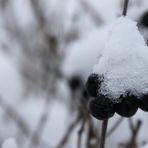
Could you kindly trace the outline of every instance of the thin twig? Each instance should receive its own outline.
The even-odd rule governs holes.
[[[129,120],[129,124],[131,132],[131,137],[129,141],[126,142],[128,143],[122,143],[119,145],[120,147],[129,148],[137,148],[138,146],[137,141],[137,137],[140,130],[141,124],[142,126],[142,121],[140,120],[138,120],[135,126],[134,126],[132,122],[131,121],[133,120]]]
[[[119,126],[123,120],[125,118],[122,117],[120,118],[119,118],[115,124],[113,126],[107,133],[107,137],[109,137]]]
[[[89,2],[85,0],[80,0],[80,3],[84,10],[88,12],[90,15],[95,24],[98,26],[102,25],[105,21],[103,19],[99,14],[91,5],[90,3],[89,5]]]
[[[17,126],[24,136],[27,138],[31,135],[31,130],[30,128],[25,121],[18,113],[15,109],[0,97],[0,105],[1,107],[10,118],[12,118],[17,125]],[[49,144],[48,144],[44,141],[41,139],[40,138],[42,145],[43,145],[47,147],[50,147]]]
[[[81,127],[79,131],[78,132],[78,144],[77,148],[81,148],[82,134],[84,132],[84,128],[85,124],[86,123],[84,119],[83,119]]]
[[[137,138],[138,133],[140,130],[140,128],[142,124],[141,120],[138,120],[137,123],[134,128],[132,132],[132,136],[131,139],[127,144],[126,148],[132,148],[132,147],[136,148],[137,146],[136,138]]]
[[[59,143],[56,148],[62,148],[67,142],[72,132],[77,125],[81,119],[81,118],[79,115],[76,120],[70,125],[62,139]]]
[[[41,9],[40,5],[37,3],[39,3],[38,0],[32,0],[30,1],[33,9],[34,13],[35,16],[38,21],[40,27],[43,28],[46,22],[45,18]]]
[[[129,123],[129,126],[131,131],[135,130],[134,129],[134,126],[132,118],[130,118],[128,119]]]
[[[104,148],[105,146],[106,135],[108,122],[108,119],[105,119],[102,124],[101,138],[100,143],[100,148]]]
[[[32,135],[31,140],[30,138],[30,143],[28,147],[29,148],[33,148],[31,147],[36,146],[40,144],[40,139],[42,138],[40,138],[43,132],[45,125],[47,122],[49,111],[48,113],[49,105],[49,99],[47,96],[45,103],[45,107],[43,108],[43,112],[39,120],[36,128]]]
[[[123,16],[126,16],[128,7],[129,0],[124,0],[124,4],[123,13],[122,12]]]
[[[4,10],[10,1],[8,0],[1,0],[0,3],[0,8]]]
[[[100,147],[99,146],[100,139],[98,138],[100,138],[99,135],[100,132],[98,130],[94,129],[93,121],[91,117],[89,115],[88,122],[88,128],[87,139],[86,143],[87,147],[88,148]],[[96,142],[94,143],[92,143],[92,139],[93,141],[95,138]]]
[[[24,135],[29,136],[31,132],[30,128],[28,126],[25,122],[20,116],[9,104],[4,101],[4,99],[0,98],[0,105],[7,115],[13,119],[15,120],[13,121],[15,121],[17,125],[20,129]]]

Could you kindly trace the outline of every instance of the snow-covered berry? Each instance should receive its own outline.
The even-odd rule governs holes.
[[[94,74],[91,74],[88,78],[86,85],[86,90],[87,88],[88,94],[92,97],[96,97],[98,93],[99,87],[100,89],[101,84],[103,81],[103,76],[101,76],[97,74],[93,73]]]
[[[144,27],[148,27],[148,11],[146,12],[145,12],[141,18],[141,23]]]
[[[147,111],[148,113],[148,95],[143,95],[139,102],[139,106],[143,111]]]
[[[121,95],[120,98],[121,102],[117,103],[113,106],[115,106],[115,111],[120,115],[124,117],[130,117],[132,116],[137,112],[138,108],[138,100],[136,96],[132,95],[129,94],[131,93],[127,93],[125,96]]]
[[[81,77],[76,75],[74,76],[71,78],[70,77],[69,83],[69,87],[70,87],[72,91],[74,91],[81,86],[82,82]]]
[[[93,100],[90,102],[89,107],[91,114],[96,118],[100,120],[104,120],[109,118],[113,116],[115,112],[114,109],[114,104],[111,100],[107,98],[103,95],[100,95],[98,96]]]

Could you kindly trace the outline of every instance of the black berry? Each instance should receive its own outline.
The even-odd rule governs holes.
[[[82,83],[82,81],[80,77],[81,76],[73,76],[69,81],[69,87],[70,87],[72,91],[74,91],[80,87]]]
[[[132,95],[129,94],[131,93],[127,93],[126,96],[121,95],[120,98],[122,101],[120,103],[116,103],[115,106],[115,111],[120,115],[124,117],[130,117],[132,116],[137,112],[138,108],[138,100],[136,96]]]
[[[88,94],[86,90],[87,89],[83,89],[82,94],[83,97],[87,99],[88,98],[89,98]]]
[[[148,95],[143,95],[141,99],[139,99],[140,101],[139,102],[139,106],[143,111],[147,111],[148,113]]]
[[[113,102],[109,99],[102,95],[99,95],[99,96],[90,102],[89,107],[91,114],[96,118],[100,120],[104,120],[109,118],[113,116],[115,112],[114,110],[114,106]]]
[[[141,18],[141,24],[146,27],[148,27],[148,11],[146,12],[145,12]]]
[[[103,81],[103,76],[99,76],[98,74],[91,74],[88,79],[86,84],[86,88],[88,92],[88,94],[92,97],[96,97],[98,93],[99,87],[100,89],[101,84]]]

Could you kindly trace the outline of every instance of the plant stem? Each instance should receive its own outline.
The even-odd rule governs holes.
[[[102,124],[101,138],[100,144],[100,148],[104,148],[105,144],[106,135],[108,122],[108,119],[105,119]]]
[[[127,11],[129,0],[124,0],[124,4],[123,13],[122,12],[123,16],[126,16],[127,12]]]

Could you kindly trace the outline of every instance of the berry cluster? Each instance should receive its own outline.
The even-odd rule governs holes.
[[[130,92],[128,92],[124,95],[121,95],[119,99],[121,101],[117,103],[114,102],[106,96],[98,93],[99,88],[101,87],[101,83],[103,82],[103,76],[100,76],[96,74],[91,74],[93,75],[90,75],[86,84],[86,86],[88,93],[91,97],[95,97],[95,99],[91,100],[89,106],[90,111],[93,116],[98,119],[101,120],[107,119],[113,116],[115,112],[124,117],[130,117],[134,115],[137,112],[138,108],[138,107],[145,111],[148,111],[148,97],[147,95],[143,95],[141,99],[138,98],[134,95],[130,94]]]

